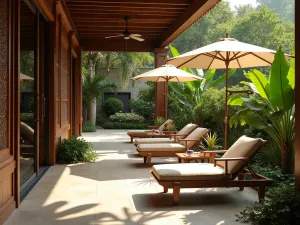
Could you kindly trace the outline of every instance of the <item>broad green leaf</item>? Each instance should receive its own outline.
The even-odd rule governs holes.
[[[181,56],[180,55],[180,54],[178,50],[170,44],[169,47],[171,53],[173,57]]]
[[[239,111],[235,114],[236,115],[231,116],[229,122],[230,127],[237,127],[239,123],[239,120],[241,124],[245,122],[246,121],[241,121],[242,119],[242,115],[247,114],[248,110],[249,109],[244,109]]]
[[[203,78],[203,80],[205,80],[205,82],[203,81],[201,85],[201,88],[202,90],[207,89],[209,88],[212,80],[215,74],[216,70],[217,69],[210,69],[212,70],[208,70],[204,73]]]
[[[235,106],[242,106],[244,105],[244,101],[240,96],[236,95],[232,96],[228,101],[228,105]]]
[[[253,84],[255,88],[257,93],[259,93],[262,98],[268,98],[268,93],[266,89],[266,86],[268,82],[266,78],[260,71],[256,70],[252,70],[245,76],[249,79],[250,79]],[[250,86],[251,88],[251,85]]]
[[[295,87],[295,58],[291,58],[290,61],[290,66],[288,74],[288,77],[289,83],[293,90]],[[293,52],[294,54],[294,49]]]
[[[217,79],[211,83],[210,87],[213,87],[214,88],[218,86],[226,81],[226,74],[225,74],[221,76]],[[228,78],[235,74],[236,70],[237,69],[230,69],[228,72]]]
[[[246,106],[252,110],[257,111],[258,111],[262,110],[265,106],[265,104],[253,98],[245,98],[241,97],[241,98],[244,102]]]
[[[282,118],[284,114],[284,111],[283,110],[279,110],[281,111],[277,111],[272,113],[271,114],[269,117],[270,120],[275,121],[280,121]]]
[[[249,113],[250,114],[245,114],[241,116],[242,120],[244,120],[246,124],[247,124],[252,127],[258,129],[264,129],[268,126],[265,123],[265,121],[262,121],[259,116],[260,115],[256,115]]]
[[[281,109],[287,110],[291,109],[294,103],[294,91],[289,83],[288,76],[288,71],[289,69],[283,52],[280,48],[275,54],[275,58],[273,62],[271,70],[271,74],[269,78],[270,88],[270,101],[273,105],[278,107]]]

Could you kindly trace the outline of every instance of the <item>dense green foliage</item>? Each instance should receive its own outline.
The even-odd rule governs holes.
[[[30,121],[34,121],[34,113],[20,113],[20,120],[24,122]]]
[[[282,51],[278,50],[271,68],[271,72],[267,80],[266,76],[257,70],[251,71],[245,76],[252,82],[244,83],[253,89],[254,95],[246,98],[238,95],[233,96],[229,101],[229,105],[238,106],[243,108],[230,118],[230,124],[235,126],[240,122],[241,126],[247,124],[254,128],[264,130],[276,144],[277,144],[281,151],[281,157],[282,161],[281,166],[283,172],[291,173],[293,169],[292,157],[294,148],[294,96],[295,78],[294,59],[291,59],[290,69]]]
[[[122,111],[124,106],[122,101],[116,98],[110,98],[106,100],[105,100],[103,105],[103,109],[106,114],[110,116],[110,115],[114,115],[115,113],[120,112]]]
[[[90,73],[89,70],[93,67],[95,71],[93,72],[97,75],[100,74],[100,69],[106,69],[106,75],[109,76],[110,70],[112,68],[118,68],[120,76],[120,88],[124,88],[128,86],[130,78],[138,74],[140,68],[147,67],[151,67],[154,61],[153,57],[149,53],[131,52],[83,52],[82,55],[83,62],[82,65],[82,69],[83,73]]]
[[[238,219],[246,223],[250,223],[256,225],[296,225],[300,224],[300,193],[296,191],[295,185],[291,184],[282,184],[281,186],[274,188],[270,189],[268,193],[267,193],[269,198],[265,200],[261,203],[257,203],[253,206],[248,207],[239,214],[241,215],[237,215]]]
[[[92,123],[90,121],[86,121],[83,126],[82,128],[82,132],[96,132],[97,130],[96,126]]]
[[[161,117],[156,117],[154,123],[154,125],[158,127],[162,125],[165,121],[165,118]]]
[[[145,101],[142,99],[133,99],[131,100],[130,101],[130,106],[134,113],[138,113],[137,114],[142,116],[148,120],[153,118],[152,117],[152,116],[155,110],[155,104],[153,102],[149,102]]]
[[[71,139],[66,139],[60,142],[58,145],[57,162],[60,163],[65,163],[67,164],[71,163],[86,162],[93,162],[97,159],[97,155],[96,153],[92,148],[91,144],[82,139],[81,139],[74,137],[69,138]]]
[[[143,123],[144,121],[144,120],[143,116],[138,115],[133,113],[117,113],[115,114],[110,116],[109,119],[113,122],[130,123]]]
[[[101,76],[97,75],[93,77],[90,76],[90,74],[85,74],[87,75],[83,75],[82,94],[82,100],[84,112],[83,119],[84,117],[84,121],[87,121],[87,117],[88,107],[91,102],[96,100],[100,100],[102,98],[104,91],[109,91],[107,90],[115,91],[117,88],[116,84],[105,76]]]
[[[147,125],[142,123],[131,123],[115,122],[107,122],[103,124],[103,128],[108,129],[147,129]]]

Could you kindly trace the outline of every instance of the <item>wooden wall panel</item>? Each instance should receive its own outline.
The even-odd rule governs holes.
[[[12,8],[12,2],[9,0],[0,0],[0,75],[0,87],[1,91],[0,98],[0,169],[0,224],[2,224],[10,214],[16,206],[15,195],[15,172],[16,166],[12,144],[11,140],[13,135],[11,127],[11,120],[12,118],[11,113],[12,109],[10,104],[11,100],[11,76],[13,73],[12,65],[15,65],[11,62],[12,56],[11,50],[13,51],[11,38],[13,26],[12,17],[13,13]]]
[[[71,77],[72,59],[71,61],[72,51],[74,54],[75,58],[80,55],[79,42],[75,35],[74,29],[71,21],[63,1],[54,1],[52,6],[54,18],[54,23],[52,26],[52,36],[55,37],[52,44],[56,48],[53,52],[53,75],[51,83],[52,83],[54,90],[52,94],[52,103],[54,106],[50,112],[55,118],[55,123],[52,127],[54,134],[54,139],[51,140],[50,149],[53,149],[51,160],[52,166],[56,162],[57,144],[62,140],[71,136]]]

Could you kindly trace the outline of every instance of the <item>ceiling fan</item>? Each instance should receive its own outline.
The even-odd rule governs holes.
[[[132,39],[142,42],[140,41],[144,41],[144,39],[140,37],[143,35],[137,34],[131,34],[128,30],[128,23],[130,19],[128,18],[130,17],[125,17],[122,19],[124,19],[126,23],[126,27],[124,32],[122,33],[124,34],[118,34],[114,36],[108,36],[104,38],[108,39],[109,38],[124,37],[125,40]]]

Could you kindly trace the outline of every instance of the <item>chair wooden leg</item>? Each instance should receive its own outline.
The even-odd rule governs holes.
[[[244,180],[244,175],[238,175],[238,180]],[[241,191],[245,190],[244,189],[244,186],[240,186],[239,189]]]
[[[144,161],[144,163],[145,165],[147,161],[147,157],[145,156],[143,157]]]
[[[146,162],[148,166],[151,166],[151,160],[152,154],[150,153],[148,153],[146,158]]]
[[[265,188],[266,190],[265,186],[259,186],[258,194],[259,200],[260,203],[265,197],[265,192],[266,192]]]
[[[131,143],[133,143],[133,136],[131,136]]]
[[[168,192],[168,188],[167,187],[163,187],[164,189],[164,191],[162,192],[167,193]]]
[[[178,205],[179,203],[180,187],[180,182],[174,182],[173,185],[173,205]]]

